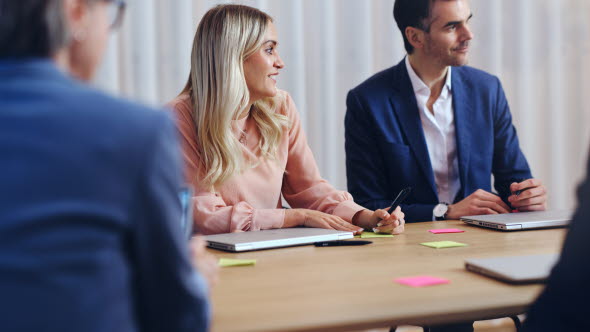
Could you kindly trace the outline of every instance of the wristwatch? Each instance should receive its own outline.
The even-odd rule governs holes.
[[[433,214],[435,218],[435,220],[445,220],[446,214],[448,210],[448,203],[446,203],[442,202],[435,206],[433,210]]]

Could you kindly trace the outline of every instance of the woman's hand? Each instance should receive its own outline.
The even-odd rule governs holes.
[[[371,229],[375,232],[378,233],[399,234],[404,232],[405,226],[404,214],[399,206],[391,215],[384,209],[374,211],[366,210],[359,211],[353,218],[353,223],[366,229]]]
[[[193,265],[201,274],[208,282],[209,288],[212,288],[218,281],[218,274],[219,270],[218,261],[216,257],[206,251],[206,243],[202,236],[194,236],[190,241],[189,245],[190,251],[190,257]]]
[[[285,212],[285,219],[283,227],[285,228],[299,226],[318,228],[331,229],[352,232],[356,234],[362,233],[363,229],[350,223],[339,217],[318,211],[305,209],[287,209]]]

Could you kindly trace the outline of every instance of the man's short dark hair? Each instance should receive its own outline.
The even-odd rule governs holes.
[[[0,58],[49,57],[66,44],[68,39],[68,33],[65,26],[62,0],[0,0]]]
[[[394,6],[394,10],[393,12],[394,18],[402,34],[406,51],[412,55],[414,48],[410,43],[406,36],[405,31],[407,27],[414,27],[428,32],[430,27],[425,24],[430,15],[432,4],[437,0],[396,0]]]

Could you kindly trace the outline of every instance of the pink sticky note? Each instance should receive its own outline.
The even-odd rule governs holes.
[[[395,282],[413,287],[422,287],[450,283],[450,281],[446,279],[428,276],[418,276],[414,277],[399,278],[394,280]]]
[[[458,229],[434,229],[428,231],[434,234],[438,234],[455,233],[461,233],[465,231]]]

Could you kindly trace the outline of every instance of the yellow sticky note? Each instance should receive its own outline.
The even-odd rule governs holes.
[[[443,248],[462,247],[464,247],[468,245],[466,244],[453,241],[437,241],[435,242],[429,242],[421,243],[421,245],[427,246],[433,248],[439,249]]]
[[[392,238],[395,237],[391,234],[383,234],[371,232],[364,231],[366,232],[361,233],[360,238]]]
[[[218,263],[220,267],[225,267],[244,266],[255,265],[256,263],[256,259],[238,259],[220,258]]]

